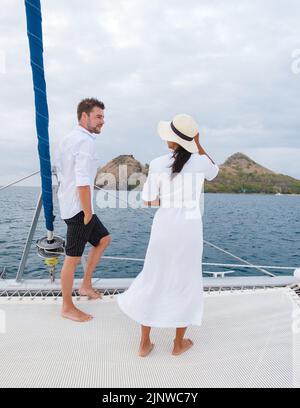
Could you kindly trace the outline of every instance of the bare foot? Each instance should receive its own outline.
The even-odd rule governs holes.
[[[73,308],[66,309],[62,309],[61,316],[67,319],[69,319],[78,322],[86,322],[91,320],[94,317],[81,311],[74,306]]]
[[[82,296],[87,296],[89,300],[90,299],[101,299],[102,297],[102,295],[98,292],[96,291],[92,288],[87,288],[81,287],[78,291],[79,295]]]
[[[174,347],[172,353],[172,355],[176,355],[175,356],[179,355],[183,353],[189,349],[193,346],[193,343],[191,339],[183,339],[181,343],[179,344],[174,341]]]
[[[142,357],[146,357],[152,350],[154,346],[154,344],[149,341],[149,342],[144,345],[140,345],[139,352],[139,356]]]

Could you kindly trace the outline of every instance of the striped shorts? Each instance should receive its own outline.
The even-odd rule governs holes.
[[[86,226],[84,223],[84,212],[82,211],[73,217],[68,219],[64,219],[67,225],[66,253],[66,255],[74,257],[81,257],[84,251],[85,245],[89,242],[92,246],[97,246],[102,238],[109,235],[109,232],[99,219],[97,215],[93,214],[92,218]]]

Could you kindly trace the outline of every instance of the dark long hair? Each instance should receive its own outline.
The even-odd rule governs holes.
[[[172,168],[172,172],[171,176],[172,178],[178,173],[180,173],[187,161],[190,159],[191,153],[184,149],[182,146],[178,145],[178,146],[174,151],[173,155],[174,161],[170,167]]]

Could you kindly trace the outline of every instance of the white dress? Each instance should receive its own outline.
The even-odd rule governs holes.
[[[145,258],[143,269],[130,286],[125,292],[117,296],[117,301],[122,311],[131,318],[142,325],[154,327],[185,327],[191,325],[201,325],[203,312],[203,287],[202,268],[203,234],[200,202],[204,178],[211,180],[217,176],[219,170],[218,166],[213,164],[206,155],[192,154],[180,173],[171,180],[172,153],[154,159],[150,164],[148,177],[143,189],[142,197],[144,201],[154,201],[158,196],[160,200],[160,208],[156,211],[153,221],[150,238]]]

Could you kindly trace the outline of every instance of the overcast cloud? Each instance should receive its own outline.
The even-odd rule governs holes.
[[[101,165],[119,154],[131,154],[144,163],[166,152],[165,144],[158,137],[156,127],[159,120],[170,120],[176,113],[188,113],[194,116],[199,124],[202,145],[220,165],[230,155],[238,151],[245,153],[261,164],[275,171],[300,178],[300,74],[297,69],[300,45],[300,2],[296,0],[188,0],[184,2],[177,0],[88,0],[42,0],[44,35],[45,64],[50,118],[51,147],[76,125],[76,107],[79,100],[93,95],[104,101],[106,108],[106,124],[97,142]],[[38,169],[31,75],[23,0],[1,0],[0,31],[0,112],[1,118],[0,141],[0,185]]]

